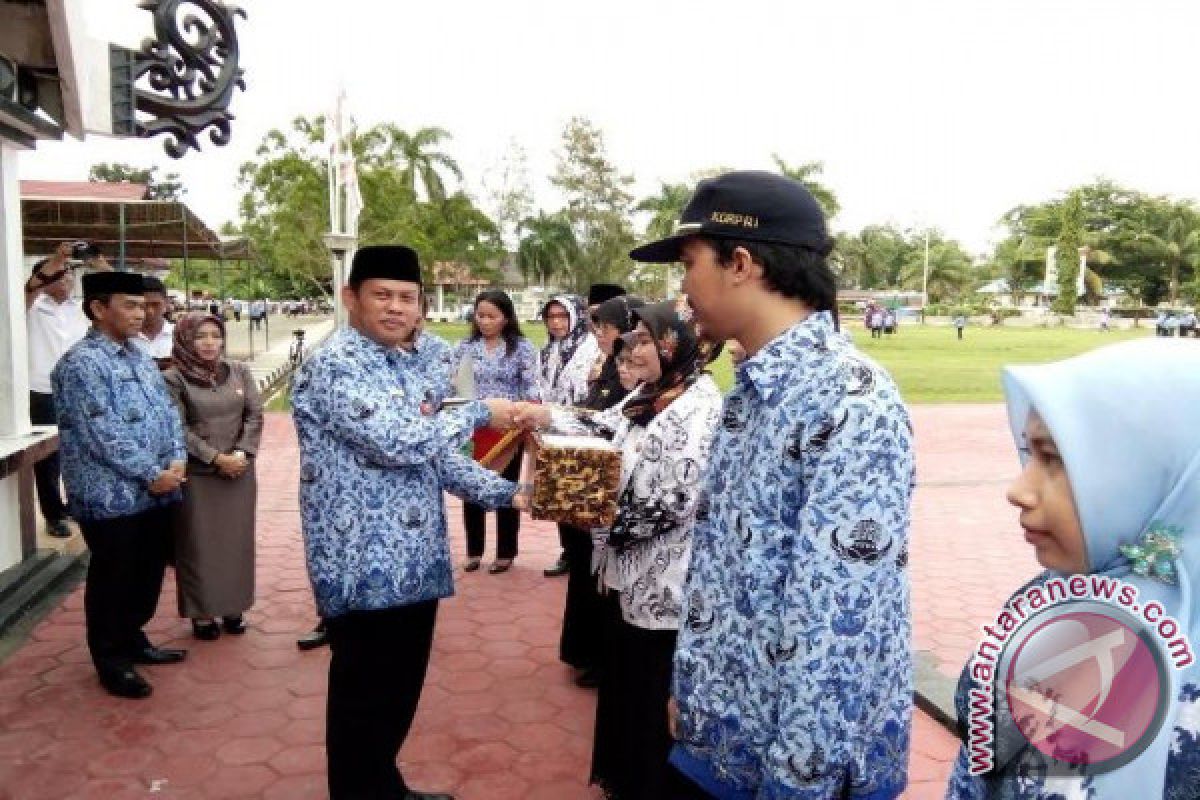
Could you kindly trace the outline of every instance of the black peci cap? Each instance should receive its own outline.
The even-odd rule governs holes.
[[[606,301],[626,294],[626,290],[619,285],[606,283],[598,283],[590,285],[587,296],[587,306],[590,307],[598,305]]]
[[[82,287],[85,297],[100,295],[121,294],[140,296],[144,294],[145,288],[143,277],[140,273],[116,271],[104,271],[85,274],[82,279]]]
[[[148,275],[143,275],[143,282],[144,292],[149,293],[158,293],[166,295],[167,291],[165,285],[162,280],[154,276]]]
[[[357,287],[368,279],[381,279],[411,282],[420,285],[422,280],[418,256],[415,250],[403,245],[374,245],[358,249],[354,254],[348,282],[351,287]]]
[[[669,263],[679,260],[681,244],[690,236],[697,235],[796,246],[827,254],[833,245],[828,236],[823,212],[809,191],[797,181],[775,173],[760,171],[736,171],[701,181],[682,212],[679,225],[671,236],[636,248],[630,254],[632,260],[651,263]]]

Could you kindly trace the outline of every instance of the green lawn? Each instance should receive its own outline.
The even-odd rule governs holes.
[[[906,400],[911,403],[964,402],[997,402],[1001,400],[1000,367],[1010,364],[1043,363],[1071,356],[1104,344],[1152,334],[1152,329],[1103,333],[1094,330],[987,327],[966,329],[963,342],[957,341],[953,327],[935,327],[909,323],[897,334],[880,340],[873,339],[855,322],[849,329],[857,345],[888,369],[897,381]],[[430,324],[430,329],[452,342],[464,338],[468,329],[466,324]],[[728,356],[723,355],[714,365],[714,376],[724,391],[732,385],[732,371]],[[538,348],[545,343],[544,326],[534,323],[522,325],[525,333]]]

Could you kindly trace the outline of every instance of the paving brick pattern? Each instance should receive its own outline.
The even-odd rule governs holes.
[[[260,798],[294,800],[325,797],[323,737],[326,652],[299,653],[294,642],[315,620],[303,563],[296,506],[297,466],[295,438],[287,415],[270,414],[259,469],[258,603],[247,616],[250,632],[210,643],[191,640],[188,626],[175,615],[174,586],[169,582],[149,631],[154,642],[191,648],[186,664],[144,668],[156,691],[147,701],[110,698],[98,687],[84,643],[81,588],[35,629],[29,641],[0,666],[0,796],[3,800],[169,798]],[[565,579],[544,579],[540,572],[556,555],[557,537],[551,525],[525,521],[517,566],[506,575],[459,574],[457,596],[441,605],[429,677],[414,729],[401,755],[406,777],[416,787],[454,791],[461,800],[570,800],[599,797],[586,783],[595,695],[575,687],[556,654]],[[963,607],[961,598],[942,592],[941,570],[955,567],[941,555],[949,540],[965,540],[952,551],[977,561],[981,531],[964,531],[963,524],[978,499],[963,500],[950,487],[925,491],[919,503],[918,538],[912,561],[918,581],[937,580],[937,592],[917,585],[918,644],[942,646],[950,663],[967,641],[941,640],[944,621],[954,623]],[[908,798],[939,798],[957,742],[938,725],[917,712]],[[973,451],[952,429],[958,427],[960,411],[917,419],[938,449]],[[454,551],[461,557],[463,542],[456,502],[451,511]],[[924,479],[945,472],[939,456],[923,460]],[[995,413],[984,411],[978,419],[989,424]]]
[[[981,626],[994,618],[1013,591],[1041,570],[1023,537],[1015,509],[1005,501],[1005,492],[1020,468],[1003,405],[922,405],[911,409],[918,443],[917,476],[919,485],[914,499],[912,541],[910,556],[914,597],[914,647],[933,653],[942,673],[956,678],[979,639]]]

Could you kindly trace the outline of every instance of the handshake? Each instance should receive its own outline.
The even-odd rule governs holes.
[[[551,421],[551,411],[548,406],[526,402],[517,402],[501,399],[487,399],[482,401],[488,409],[490,416],[488,427],[500,430],[533,430],[548,426]]]

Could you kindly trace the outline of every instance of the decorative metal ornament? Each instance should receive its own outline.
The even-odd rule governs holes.
[[[134,80],[144,79],[151,91],[138,87],[135,93],[135,110],[150,117],[136,120],[135,133],[144,138],[165,134],[164,150],[173,158],[181,158],[189,149],[200,149],[197,135],[209,128],[209,139],[219,147],[229,143],[231,136],[230,125],[233,115],[228,109],[235,89],[245,89],[234,22],[235,16],[247,17],[242,9],[219,0],[144,0],[138,6],[154,15],[155,36],[144,40],[134,62]]]
[[[1181,540],[1182,529],[1177,526],[1167,526],[1156,522],[1151,525],[1136,544],[1128,544],[1119,546],[1120,553],[1129,560],[1134,574],[1155,579],[1165,583],[1173,585],[1177,583],[1176,563],[1182,552]]]

